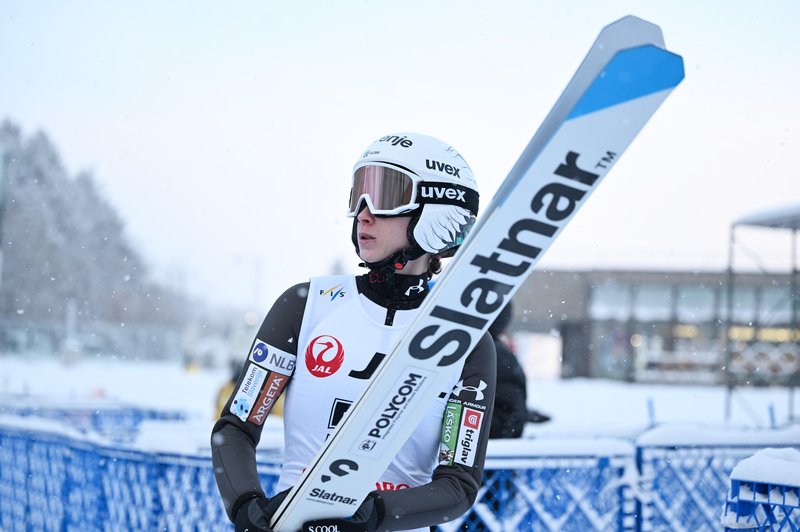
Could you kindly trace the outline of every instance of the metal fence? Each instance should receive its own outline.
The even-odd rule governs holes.
[[[706,436],[671,438],[652,430],[635,443],[624,440],[492,440],[483,484],[475,506],[458,520],[441,526],[439,530],[540,530],[544,531],[639,530],[719,530],[731,470],[738,460],[763,446],[800,444],[800,426],[784,430],[750,434],[738,445],[730,443],[730,434],[713,441]],[[73,430],[54,431],[30,418],[0,418],[0,529],[7,531],[39,530],[92,531],[121,530],[231,530],[215,486],[209,453],[188,454],[142,452]],[[259,469],[264,490],[273,494],[280,466],[276,453],[260,454]]]

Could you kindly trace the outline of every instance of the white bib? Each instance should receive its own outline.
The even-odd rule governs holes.
[[[400,339],[418,310],[397,310],[392,327],[384,325],[387,309],[376,304],[358,293],[354,275],[312,278],[298,341],[297,363],[286,393],[284,408],[284,460],[278,487],[279,492],[294,485],[349,406],[360,396],[381,357],[375,352],[388,355]],[[417,486],[429,482],[433,471],[438,464],[438,452],[447,395],[458,380],[455,375],[450,386],[436,399],[415,431],[378,482],[374,489],[391,490]]]

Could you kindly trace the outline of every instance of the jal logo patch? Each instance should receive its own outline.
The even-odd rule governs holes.
[[[320,378],[328,377],[336,373],[342,366],[344,359],[344,350],[342,344],[337,338],[327,335],[320,335],[311,340],[305,351],[305,361],[308,371],[314,376]]]

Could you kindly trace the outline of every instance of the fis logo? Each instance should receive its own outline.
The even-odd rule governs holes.
[[[478,386],[465,386],[463,380],[460,380],[453,389],[453,395],[460,397],[461,392],[467,391],[471,392],[475,394],[475,400],[478,401],[482,400],[484,397],[483,391],[489,386],[484,381],[480,380]]]
[[[330,295],[330,301],[334,301],[338,297],[344,297],[347,293],[343,291],[344,283],[339,285],[335,286],[326,290],[320,290],[319,295],[321,296]]]

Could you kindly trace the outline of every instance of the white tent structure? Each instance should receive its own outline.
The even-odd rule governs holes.
[[[734,263],[737,229],[744,227],[755,227],[791,231],[790,260],[790,277],[789,288],[790,319],[788,325],[788,341],[797,350],[800,345],[800,329],[798,325],[798,315],[800,311],[800,294],[798,294],[798,275],[800,271],[798,264],[798,246],[797,237],[800,230],[800,203],[750,214],[740,218],[731,225],[729,242],[727,314],[726,369],[726,379],[729,391],[726,409],[726,418],[730,417],[730,397],[734,386],[741,384],[731,372],[731,366],[733,351],[733,340],[730,333],[731,328],[734,324],[734,292],[736,281]],[[794,421],[794,388],[800,385],[800,367],[780,383],[789,387],[789,418]]]

